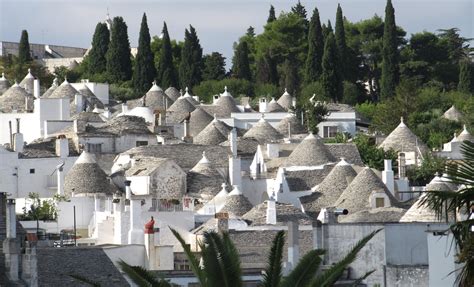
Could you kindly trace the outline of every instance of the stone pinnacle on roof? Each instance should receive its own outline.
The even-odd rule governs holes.
[[[237,104],[232,96],[228,91],[226,87],[225,88],[224,93],[220,94],[219,98],[217,100],[214,105],[218,107],[218,109],[214,112],[217,112],[219,117],[224,118],[230,117],[232,112],[233,113],[237,113],[241,112],[239,108],[238,109]]]
[[[252,205],[245,195],[243,195],[243,194],[238,187],[234,185],[234,189],[228,194],[224,207],[219,211],[222,212],[226,212],[230,214],[230,215],[239,216],[239,217],[243,215],[252,209]]]
[[[282,107],[287,110],[288,110],[293,107],[293,100],[292,96],[288,93],[286,88],[285,87],[285,91],[282,96],[278,99],[277,103]]]
[[[279,104],[273,97],[272,99],[267,106],[266,112],[284,112],[287,110]]]
[[[466,125],[463,125],[463,131],[457,136],[458,141],[467,141],[474,142],[474,136],[471,135],[467,129]]]
[[[0,111],[7,113],[14,111],[22,112],[33,107],[33,98],[31,94],[30,94],[15,81],[15,84],[6,90],[0,98]]]
[[[201,159],[189,172],[187,176],[187,180],[188,192],[195,195],[199,194],[200,198],[209,199],[216,195],[219,191],[222,184],[225,180],[215,167],[210,163],[205,154],[205,151],[203,151],[203,155]]]
[[[406,126],[403,120],[402,116],[400,123],[385,139],[379,146],[385,150],[393,149],[393,150],[401,152],[417,152],[425,153],[429,152],[429,148]]]
[[[277,131],[274,127],[265,120],[265,116],[262,112],[260,120],[254,125],[245,133],[243,137],[246,138],[254,138],[261,143],[267,143],[277,141],[283,138],[283,135]]]
[[[149,90],[149,92],[156,91],[161,91],[161,92],[163,91],[161,87],[158,86],[155,80],[152,82],[152,86]]]
[[[286,166],[318,166],[334,162],[336,162],[336,159],[325,145],[322,140],[319,136],[312,133],[310,133],[293,151],[288,158],[286,162]]]
[[[66,77],[62,84],[54,90],[49,97],[50,98],[68,98],[71,100],[73,100],[75,95],[77,92],[77,91],[67,80],[67,78]]]

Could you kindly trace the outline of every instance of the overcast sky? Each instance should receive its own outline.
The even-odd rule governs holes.
[[[82,47],[89,48],[96,23],[105,19],[108,7],[111,17],[122,16],[127,23],[131,46],[136,46],[142,13],[146,12],[151,35],[157,35],[161,32],[163,21],[167,22],[171,38],[181,40],[184,36],[184,30],[189,24],[193,25],[196,29],[205,53],[217,51],[223,54],[230,61],[232,54],[232,45],[246,30],[249,25],[255,27],[257,34],[261,32],[266,21],[270,4],[274,5],[278,15],[282,11],[287,11],[298,1],[236,0],[208,0],[204,1],[196,0],[85,0],[0,0],[0,41],[19,41],[21,30],[28,29],[30,42]],[[396,12],[396,23],[404,28],[409,34],[425,30],[432,32],[442,28],[458,27],[464,37],[474,38],[474,0],[392,0]],[[353,22],[371,17],[375,14],[384,16],[385,0],[340,0],[344,16]],[[309,19],[316,4],[318,7],[322,22],[330,19],[334,26],[337,0],[304,1]]]

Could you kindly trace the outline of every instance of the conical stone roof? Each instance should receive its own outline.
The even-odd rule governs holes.
[[[71,100],[73,100],[75,95],[77,92],[75,88],[66,80],[62,83],[62,84],[53,91],[49,97],[50,98],[68,98]]]
[[[265,120],[263,115],[262,113],[262,118],[252,127],[245,133],[243,137],[246,138],[254,138],[259,141],[259,143],[263,144],[264,143],[268,143],[276,141],[283,139],[284,136],[277,131],[274,127]]]
[[[4,73],[2,73],[2,77],[0,77],[0,97],[10,86],[8,80],[6,79]]]
[[[195,106],[183,96],[182,96],[176,100],[169,108],[167,111],[167,117],[166,119],[167,123],[179,123],[183,121],[189,114],[195,110]]]
[[[8,89],[0,98],[0,111],[5,113],[9,113],[13,111],[23,112],[27,110],[27,104],[29,109],[33,109],[33,100],[34,100],[32,95],[26,92],[26,90],[21,87],[16,83]]]
[[[384,149],[386,152],[390,149],[401,152],[418,152],[418,147],[422,154],[429,152],[429,148],[405,125],[402,118],[400,123],[387,137],[380,145],[379,147]]]
[[[44,98],[49,98],[54,91],[58,86],[58,80],[56,77],[53,81],[52,85],[51,85],[41,97]]]
[[[276,128],[279,133],[286,136],[288,135],[288,126],[291,125],[291,134],[303,134],[307,133],[307,131],[300,122],[294,114],[289,114],[283,118],[278,124]]]
[[[73,194],[87,194],[104,193],[109,194],[113,192],[112,187],[104,171],[99,167],[93,154],[83,151],[80,157],[76,161],[70,171],[66,174],[64,184],[64,191],[67,196],[71,196]]]
[[[220,98],[216,101],[215,106],[219,107],[216,111],[217,115],[222,118],[226,118],[231,116],[231,113],[239,113],[240,111],[234,99],[231,94],[227,91],[227,87],[225,87],[224,93],[220,94]]]
[[[348,209],[351,214],[359,211],[371,209],[370,202],[370,198],[373,192],[382,192],[386,194],[390,201],[390,207],[399,203],[393,196],[379,177],[374,172],[371,168],[366,167],[354,178],[335,203],[335,207]]]
[[[188,193],[198,195],[205,199],[210,199],[217,195],[221,189],[222,183],[226,182],[221,174],[217,170],[209,161],[206,156],[204,151],[203,156],[201,160],[188,172],[187,177],[187,181]]]
[[[31,73],[31,69],[28,69],[28,73],[23,79],[20,83],[20,87],[24,88],[29,94],[33,94],[34,82],[34,77]]]
[[[331,171],[320,184],[315,187],[315,191],[313,194],[300,198],[300,200],[306,211],[319,212],[323,208],[332,207],[347,187],[357,175],[356,171],[352,167],[349,163],[348,164],[343,158]]]
[[[175,101],[180,97],[180,92],[174,87],[170,87],[165,90],[165,93],[168,97],[170,99],[174,102]]]
[[[210,145],[217,145],[227,140],[228,130],[226,133],[226,125],[220,121],[215,119],[210,123],[198,134],[193,138],[193,144]]]
[[[278,99],[277,103],[282,107],[287,110],[288,110],[293,107],[293,99],[291,95],[287,92],[286,88],[285,87],[285,91],[283,95]]]
[[[191,103],[191,104],[195,106],[201,104],[198,101],[193,98],[189,92],[188,87],[186,87],[185,92],[186,93],[182,96],[187,100]]]
[[[253,206],[252,205],[248,199],[242,193],[238,188],[237,186],[234,186],[234,188],[228,195],[226,199],[226,203],[220,211],[221,212],[226,212],[232,215],[239,217],[243,216],[246,213],[251,210]]]
[[[462,120],[463,116],[461,112],[453,105],[443,114],[443,117],[450,120],[459,122],[460,121]]]
[[[273,97],[272,99],[267,106],[266,112],[284,112],[286,111],[281,105],[277,103]]]
[[[312,219],[308,215],[304,213],[298,208],[291,204],[288,204],[276,202],[275,204],[276,216],[276,225],[286,225],[290,221],[297,221],[301,225],[312,225]],[[268,200],[255,206],[248,212],[243,215],[242,219],[249,223],[250,226],[256,226],[267,225],[266,220],[266,215],[268,204]]]
[[[288,158],[286,162],[286,166],[318,166],[334,162],[336,162],[336,159],[325,145],[320,137],[311,133],[295,148]]]
[[[190,136],[193,137],[197,136],[207,125],[212,122],[213,118],[212,116],[205,111],[199,107],[195,107],[197,108],[191,113],[191,116],[189,122],[189,126]]]
[[[472,136],[469,132],[466,127],[466,125],[464,125],[463,130],[457,137],[457,140],[460,141],[469,141],[474,143],[474,136]]]
[[[145,104],[147,107],[151,107],[153,109],[164,110],[166,107],[166,105],[171,106],[174,101],[168,98],[168,97],[163,91],[156,83],[157,82],[153,82],[153,85],[145,95]]]

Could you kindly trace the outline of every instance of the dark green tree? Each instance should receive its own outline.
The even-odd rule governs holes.
[[[226,71],[225,68],[225,57],[221,54],[217,52],[214,52],[210,54],[203,57],[203,63],[204,67],[202,73],[202,75],[203,81],[210,80],[221,80],[225,78]]]
[[[273,5],[270,6],[269,15],[267,21],[267,23],[274,22],[272,21],[276,20],[275,9]]]
[[[306,16],[307,18],[307,12],[305,8],[301,3],[300,0],[298,0],[298,3],[294,6],[291,8],[291,12],[299,16],[307,22]]]
[[[106,62],[107,64],[106,56],[108,49],[110,41],[110,34],[106,24],[99,22],[96,26],[92,42],[92,47],[88,55],[87,68],[87,74],[92,75],[102,73],[106,71]]]
[[[324,41],[325,41],[329,34],[334,32],[333,31],[332,25],[329,19],[326,26],[326,24],[324,24],[322,25],[322,29],[323,37]]]
[[[160,55],[157,72],[157,79],[161,86],[165,88],[168,87],[177,87],[178,83],[176,76],[176,72],[175,67],[173,63],[173,55],[171,43],[166,23],[165,21],[162,32],[162,44],[160,52]]]
[[[382,59],[382,71],[380,87],[380,97],[383,99],[392,98],[395,94],[395,89],[399,79],[398,45],[397,38],[397,28],[395,22],[395,12],[391,0],[387,0],[385,11],[385,16],[383,40]]]
[[[472,81],[471,65],[472,65],[469,59],[464,59],[459,62],[459,80],[457,90],[466,93],[471,93],[472,91],[472,84],[471,79]]]
[[[20,64],[23,64],[28,62],[32,60],[30,49],[28,33],[26,30],[22,30],[19,46],[19,49],[18,60]]]
[[[111,39],[108,50],[106,55],[107,63],[106,67],[109,79],[113,82],[117,82],[126,81],[130,80],[132,75],[132,67],[130,50],[130,46],[127,29],[127,26],[122,17],[115,17],[112,24],[111,33]]]
[[[338,4],[336,16],[335,33],[335,39],[339,57],[339,63],[338,67],[340,68],[341,74],[344,78],[345,80],[347,71],[346,67],[347,63],[347,56],[346,58],[347,53],[346,38],[345,33],[343,16],[341,6]]]
[[[190,25],[189,32],[186,28],[185,33],[185,39],[181,55],[181,60],[179,68],[179,77],[180,83],[182,87],[189,87],[190,89],[201,81],[202,65],[202,48],[200,45],[199,40],[197,36],[196,30]]]
[[[324,48],[324,53],[322,61],[322,73],[321,80],[323,88],[323,96],[331,99],[335,102],[339,102],[342,98],[343,88],[341,76],[340,71],[337,66],[339,62],[337,49],[334,37],[331,32],[327,37]]]
[[[270,56],[269,52],[265,52],[261,57],[257,59],[256,75],[256,79],[257,83],[264,84],[271,84],[276,85],[278,82],[278,75],[277,66],[274,59]]]
[[[233,62],[232,71],[233,76],[240,79],[251,80],[252,77],[250,68],[249,59],[249,52],[248,45],[246,41],[242,41],[236,48],[234,56],[232,62]]]
[[[305,71],[305,81],[307,84],[319,80],[322,70],[321,66],[324,49],[324,42],[318,9],[315,8],[309,25],[308,40],[308,51],[306,60]]]
[[[300,80],[298,72],[298,67],[296,62],[294,58],[292,57],[288,57],[290,58],[286,59],[281,68],[280,76],[280,85],[282,88],[286,88],[289,92],[295,96],[298,94],[299,90]]]
[[[156,76],[156,71],[153,60],[154,56],[151,50],[150,43],[151,40],[147,23],[147,18],[144,12],[142,19],[139,37],[139,40],[137,54],[135,60],[135,67],[133,75],[133,85],[136,91],[141,94],[145,93],[151,87],[152,83]]]

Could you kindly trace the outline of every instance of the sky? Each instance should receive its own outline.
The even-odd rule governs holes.
[[[184,29],[192,24],[196,29],[205,54],[215,51],[222,53],[227,59],[228,67],[233,54],[233,43],[244,34],[249,26],[254,26],[257,33],[261,32],[266,21],[270,5],[274,6],[278,15],[282,11],[287,11],[298,1],[238,0],[136,0],[0,0],[0,40],[18,42],[23,29],[28,30],[30,43],[39,43],[89,48],[97,21],[104,21],[108,10],[111,17],[122,16],[127,23],[131,47],[137,46],[138,36],[142,14],[146,12],[151,35],[160,35],[164,20],[166,21],[171,38],[179,40],[184,39]],[[455,27],[459,28],[462,36],[474,39],[474,0],[392,0],[395,9],[396,23],[407,31],[408,35],[426,30],[434,33],[438,29]],[[341,4],[344,16],[353,22],[369,18],[376,14],[383,17],[386,0],[328,0],[310,1],[302,0],[301,3],[306,7],[309,19],[316,4],[320,13],[321,21],[325,22],[329,19],[334,25],[337,3]]]

